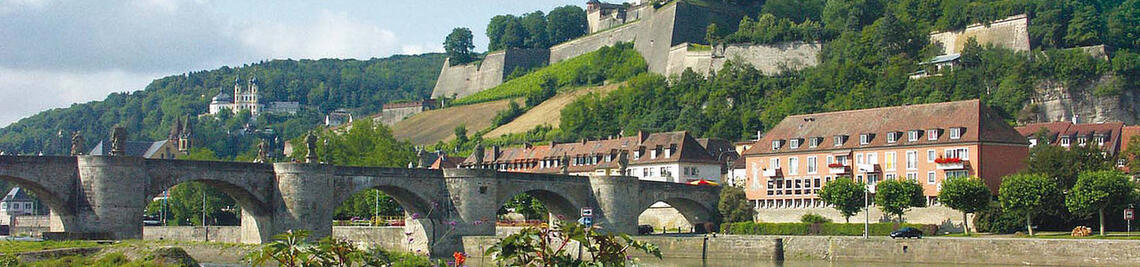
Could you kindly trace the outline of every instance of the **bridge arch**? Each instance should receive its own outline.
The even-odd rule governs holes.
[[[578,202],[573,201],[562,193],[555,192],[549,189],[528,187],[524,188],[515,188],[499,195],[494,207],[497,208],[504,206],[516,196],[522,194],[528,195],[540,201],[555,218],[559,218],[563,220],[574,220],[578,217],[579,209],[584,206]]]
[[[700,228],[703,223],[715,223],[718,219],[717,204],[719,200],[720,186],[693,185],[642,181],[641,186],[642,194],[639,207],[636,211],[639,217],[643,215],[659,218],[669,218],[671,214],[673,219],[678,213],[685,221],[677,226],[688,226],[695,230],[713,230]],[[650,209],[654,209],[654,214],[646,214]],[[669,222],[658,222],[664,224],[669,224]]]
[[[78,179],[77,162],[74,157],[64,157],[44,156],[34,157],[0,156],[0,180],[8,181],[32,193],[50,210],[51,224],[51,231],[70,231],[79,229],[75,216],[79,211],[75,208],[77,201],[77,196],[70,190],[75,187]],[[1,195],[8,192],[0,192]]]

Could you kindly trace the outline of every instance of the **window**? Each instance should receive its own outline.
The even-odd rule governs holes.
[[[831,165],[829,164],[835,163],[835,159],[834,156],[828,155],[826,158],[826,164]]]
[[[793,149],[798,149],[800,145],[800,139],[791,139],[790,142],[790,148]]]
[[[1085,137],[1079,137],[1078,140],[1078,144],[1083,147],[1084,146],[1087,144],[1087,138]]]
[[[644,168],[642,169],[643,173],[642,177],[648,177],[650,176],[651,168]]]
[[[1099,147],[1103,147],[1104,146],[1105,138],[1104,136],[1098,136],[1094,138],[1094,139]]]
[[[817,157],[813,156],[806,157],[807,161],[807,173],[810,174],[816,174],[817,172]]]
[[[927,174],[927,183],[930,184],[935,184],[936,182],[936,172],[932,171],[929,171]]]
[[[950,129],[950,139],[959,139],[961,138],[961,134],[964,132],[965,128],[959,127],[955,127]]]
[[[663,177],[671,177],[670,173],[669,172],[668,167],[660,167],[659,172],[660,176]]]
[[[870,138],[869,134],[861,134],[860,137],[860,144],[863,145],[869,144],[870,140]]]
[[[857,175],[856,177],[856,181],[857,183],[861,183],[864,182],[863,175]]]
[[[866,154],[867,160],[866,164],[879,164],[878,158],[877,157],[877,153],[871,152],[873,153],[868,153]]]
[[[1030,147],[1035,147],[1033,146],[1037,145],[1037,139],[1035,138],[1031,138],[1029,139]]]
[[[809,146],[810,148],[814,148],[817,147],[822,140],[822,137],[812,137],[809,142]]]
[[[897,142],[898,138],[898,133],[896,132],[888,132],[887,135],[887,142],[889,143],[893,143]]]
[[[935,161],[936,157],[936,151],[932,149],[928,150],[927,151],[927,161],[928,163],[932,163]]]
[[[895,166],[897,158],[896,152],[887,152],[885,153],[884,154],[885,160],[884,169],[891,171],[896,170]]]
[[[778,158],[771,158],[770,161],[769,165],[769,169],[779,169],[780,167],[780,163]]]
[[[695,176],[699,175],[699,169],[696,167],[692,167],[691,172],[693,176]]]
[[[846,137],[847,136],[840,135],[838,135],[834,137],[834,146],[842,146],[845,141]]]
[[[907,180],[915,182],[919,181],[918,180],[918,174],[914,172],[910,172],[906,173]]]
[[[685,176],[689,176],[690,174],[690,168],[688,167],[683,167],[683,173]]]
[[[872,185],[877,183],[879,180],[878,175],[876,174],[868,174],[867,177],[867,183]]]
[[[1067,136],[1065,136],[1061,138],[1061,146],[1068,147],[1070,144],[1070,138]]]
[[[969,156],[968,149],[966,148],[956,148],[952,149],[946,149],[944,152],[944,158],[958,158],[962,160],[969,160]]]
[[[927,129],[927,134],[928,140],[932,141],[936,141],[938,138],[939,129],[930,129],[928,131]]]
[[[919,135],[919,131],[917,130],[912,130],[908,132],[908,140],[909,142],[913,142],[918,141]]]
[[[860,153],[855,155],[856,163],[859,164],[864,164],[864,158],[862,153]]]
[[[908,170],[913,170],[917,169],[917,151],[907,151],[906,154],[906,166]]]
[[[946,171],[946,179],[964,177],[968,176],[968,174],[966,170],[956,170],[954,171]]]
[[[789,165],[789,169],[788,173],[792,175],[794,175],[798,174],[798,166],[799,168],[798,162],[798,158],[794,157],[789,157],[791,158],[788,158]]]
[[[892,173],[890,174],[886,174],[885,177],[886,180],[893,180],[897,178],[897,174]]]
[[[32,208],[32,204],[30,203],[25,203],[24,205],[24,209],[30,210]]]
[[[772,150],[777,150],[780,148],[782,141],[783,140],[773,140],[772,143]]]

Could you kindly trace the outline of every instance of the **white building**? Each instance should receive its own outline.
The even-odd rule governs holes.
[[[0,202],[0,221],[9,226],[15,216],[30,215],[35,214],[35,208],[36,209],[34,201],[22,188],[16,187],[10,190]]]
[[[259,99],[259,86],[256,77],[250,79],[245,87],[243,87],[239,78],[235,78],[234,83],[234,92],[232,97],[224,92],[221,92],[212,99],[209,105],[209,114],[217,114],[227,109],[235,114],[243,110],[248,110],[254,118],[263,112],[268,113],[280,113],[295,114],[300,108],[299,102],[269,102],[268,105],[262,104]]]

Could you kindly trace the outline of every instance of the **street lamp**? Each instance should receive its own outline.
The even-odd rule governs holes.
[[[864,210],[865,216],[864,231],[863,235],[865,239],[869,239],[869,210],[870,212],[869,205],[869,192],[870,188],[869,183],[864,183],[864,205],[865,203]]]

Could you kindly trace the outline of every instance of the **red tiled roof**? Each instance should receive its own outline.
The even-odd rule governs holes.
[[[445,155],[440,157],[439,157],[433,162],[429,168],[432,169],[457,168],[459,164],[463,162],[465,158],[456,156],[449,156]]]
[[[700,143],[686,132],[680,132],[655,133],[646,135],[642,133],[636,136],[629,136],[612,139],[587,141],[568,143],[554,143],[547,145],[500,148],[497,152],[495,147],[484,148],[483,164],[515,164],[514,169],[533,172],[542,172],[555,173],[561,171],[561,167],[540,168],[539,162],[543,160],[560,160],[564,155],[572,159],[580,157],[595,157],[597,163],[591,164],[572,164],[568,168],[568,172],[589,172],[599,168],[617,168],[616,160],[620,153],[627,153],[630,165],[677,162],[716,162]],[[459,165],[466,166],[475,165],[475,158],[472,154]],[[651,151],[660,148],[662,152],[655,157],[650,156]],[[664,157],[663,150],[671,148],[676,150],[670,152],[670,157]],[[644,149],[642,157],[634,157],[633,151],[638,151]]]
[[[1027,139],[1007,124],[1001,116],[976,100],[889,107],[788,116],[770,130],[753,146],[742,154],[749,155],[772,153],[879,147],[970,142],[988,142],[1027,145]],[[950,139],[950,129],[959,127],[964,129],[959,139]],[[919,139],[913,142],[908,141],[907,132],[912,130],[919,130]],[[936,130],[940,132],[936,140],[929,140],[925,130]],[[889,132],[896,132],[900,135],[897,141],[892,143],[887,141]],[[871,139],[868,144],[860,144],[860,134],[870,134]],[[773,140],[784,140],[784,145],[774,151],[771,145]],[[800,148],[791,149],[789,144],[791,139],[800,139]],[[809,143],[812,138],[823,138],[816,148],[810,148]],[[847,136],[846,140],[839,146],[834,145],[835,138],[841,135]]]
[[[1075,145],[1078,141],[1076,139],[1082,137],[1087,138],[1087,142],[1092,142],[1093,138],[1102,134],[1106,138],[1105,143],[1102,149],[1111,154],[1116,154],[1118,148],[1123,149],[1123,143],[1128,141],[1122,137],[1122,130],[1126,126],[1121,122],[1089,123],[1079,124],[1074,124],[1070,122],[1051,122],[1049,123],[1035,123],[1017,127],[1018,132],[1024,136],[1030,138],[1043,128],[1047,131],[1048,138],[1052,140],[1051,145],[1056,145],[1060,143],[1060,136],[1067,136],[1074,139],[1072,141]]]

